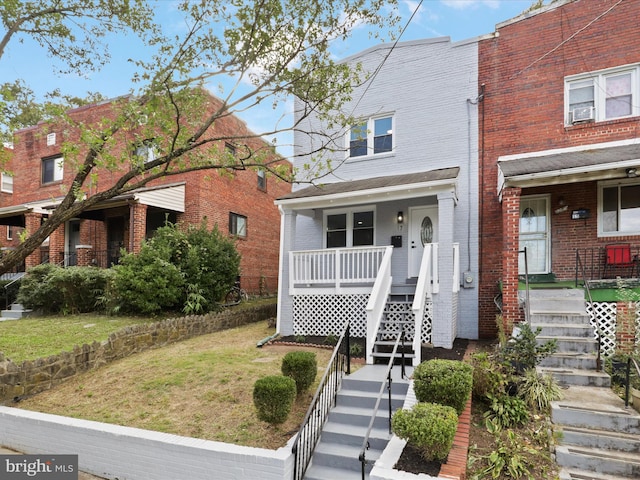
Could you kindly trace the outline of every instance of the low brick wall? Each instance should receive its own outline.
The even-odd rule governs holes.
[[[106,341],[74,347],[73,352],[65,352],[45,358],[15,364],[0,351],[0,403],[6,403],[15,399],[45,391],[78,374],[130,355],[156,347],[173,343],[201,335],[269,319],[276,316],[276,303],[239,310],[229,309],[216,314],[198,315],[169,319],[149,324],[135,325],[111,334]]]

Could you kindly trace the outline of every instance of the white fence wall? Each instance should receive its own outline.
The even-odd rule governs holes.
[[[0,445],[28,454],[78,454],[79,470],[112,480],[194,480],[218,478],[228,480],[280,480],[292,478],[293,462],[290,443],[276,451],[234,445],[133,428],[52,415],[0,406]]]

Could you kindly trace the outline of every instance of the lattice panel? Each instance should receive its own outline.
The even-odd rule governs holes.
[[[433,302],[429,301],[425,303],[425,308],[423,316],[423,322],[422,326],[421,339],[422,343],[432,343],[432,335],[433,313]]]
[[[370,295],[364,294],[351,294],[349,295],[297,295],[293,297],[293,327],[294,335],[320,336],[335,335],[341,332],[343,326],[348,318],[351,323],[351,337],[366,337],[366,314],[365,309]]]
[[[636,316],[636,344],[640,350],[640,302],[636,302],[635,306],[636,308],[636,312],[635,310]]]
[[[415,316],[411,308],[411,304],[407,303],[388,303],[386,309],[386,317],[381,323],[381,330],[387,332],[382,337],[383,340],[395,340],[399,334],[401,326],[400,322],[407,321],[404,325],[405,329],[405,337],[406,341],[412,341],[414,337],[415,327]]]
[[[617,305],[615,302],[593,302],[593,310],[587,302],[587,312],[590,317],[591,324],[597,332],[598,327],[602,333],[601,346],[601,351],[602,355],[607,356],[611,355],[615,352],[616,342],[616,335],[615,337],[616,327]],[[594,338],[598,339],[595,333]]]

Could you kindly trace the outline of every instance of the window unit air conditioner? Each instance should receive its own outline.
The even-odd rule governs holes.
[[[569,112],[570,122],[572,124],[591,121],[595,120],[595,107],[590,106],[588,107],[583,107],[575,108]]]

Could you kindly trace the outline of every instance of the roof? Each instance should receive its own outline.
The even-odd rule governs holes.
[[[295,191],[276,200],[276,204],[282,205],[299,206],[305,205],[319,207],[324,203],[356,203],[366,198],[370,200],[379,200],[383,195],[386,200],[415,197],[428,192],[435,194],[439,190],[455,190],[455,185],[460,168],[455,167],[406,174],[380,177],[350,181],[314,185]]]
[[[498,159],[499,175],[498,191],[510,186],[528,187],[551,184],[556,184],[624,177],[627,168],[640,168],[640,138],[625,141],[613,142],[537,152],[505,156]]]

